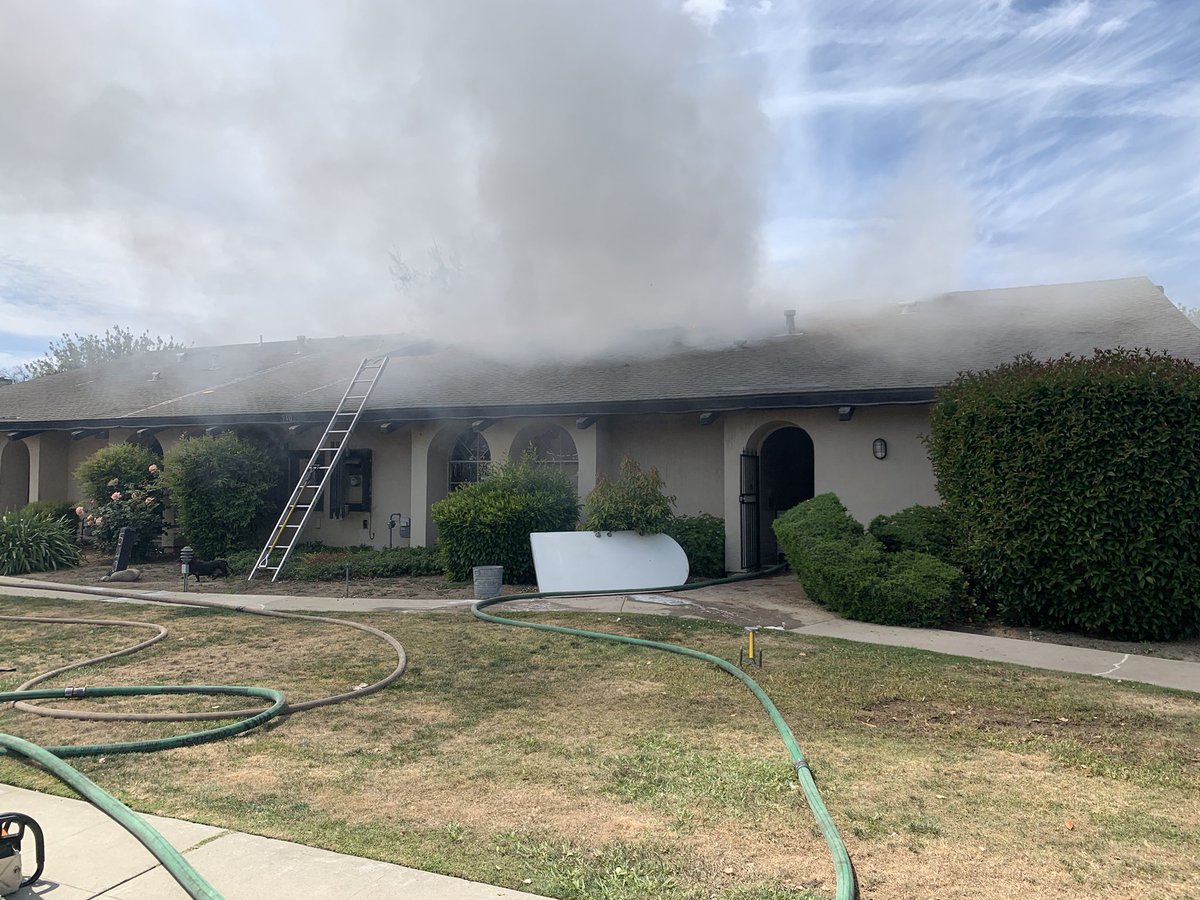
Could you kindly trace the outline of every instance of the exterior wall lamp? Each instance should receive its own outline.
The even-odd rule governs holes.
[[[880,437],[875,439],[872,444],[872,448],[873,456],[880,461],[887,457],[887,444],[886,440]]]

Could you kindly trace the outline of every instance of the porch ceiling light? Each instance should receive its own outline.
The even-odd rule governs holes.
[[[887,457],[887,441],[881,437],[875,439],[872,444],[872,448],[873,456],[880,461]]]

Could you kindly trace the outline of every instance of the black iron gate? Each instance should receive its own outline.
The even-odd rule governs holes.
[[[759,457],[756,453],[746,452],[741,454],[740,496],[741,540],[741,565],[744,570],[752,570],[761,567],[759,495]]]

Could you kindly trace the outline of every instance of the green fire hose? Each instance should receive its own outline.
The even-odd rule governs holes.
[[[855,872],[844,843],[820,795],[805,757],[792,731],[771,699],[757,682],[743,670],[725,659],[687,647],[652,640],[502,617],[483,612],[485,608],[514,601],[562,597],[613,595],[614,591],[594,591],[590,592],[544,592],[506,595],[477,601],[471,608],[473,615],[484,621],[581,637],[629,644],[679,654],[717,666],[744,683],[766,711],[788,751],[799,782],[832,856],[835,872],[835,900],[854,900],[858,896]],[[673,592],[737,582],[778,573],[787,567],[782,565],[761,572],[658,589]]]
[[[222,900],[221,896],[161,834],[130,809],[78,771],[61,761],[61,757],[76,757],[152,751],[187,746],[223,739],[256,727],[279,714],[286,704],[285,695],[273,689],[244,686],[208,686],[168,685],[164,686],[127,686],[0,692],[0,701],[30,700],[34,699],[133,696],[169,694],[241,695],[271,701],[271,706],[252,716],[228,725],[166,738],[121,743],[43,747],[13,736],[0,733],[0,755],[13,756],[42,768],[71,788],[123,827],[151,853],[194,900]]]

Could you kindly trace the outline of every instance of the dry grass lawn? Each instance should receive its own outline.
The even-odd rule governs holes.
[[[354,616],[396,634],[410,653],[410,670],[393,688],[364,700],[294,716],[230,741],[162,753],[77,760],[77,767],[137,809],[278,837],[564,898],[778,900],[832,897],[832,868],[776,735],[749,692],[719,670],[673,655],[482,623],[464,614]],[[864,898],[1181,898],[1200,896],[1200,696],[949,658],[916,651],[770,633],[761,680],[795,731],[858,870]],[[313,623],[273,621],[228,611],[0,598],[0,615],[80,615],[159,622],[171,629],[171,638],[138,655],[57,680],[65,684],[217,683],[274,685],[300,701],[374,680],[390,669],[389,650],[368,635]],[[4,690],[51,666],[142,638],[128,629],[0,623]],[[539,619],[666,640],[736,658],[741,629],[676,618],[543,614]],[[46,744],[95,742],[180,731],[181,725],[88,724],[36,718],[8,710],[0,714],[0,729]],[[49,777],[0,759],[0,781],[59,792]],[[90,702],[146,710],[151,700]],[[172,706],[211,706],[224,701],[175,699]]]

